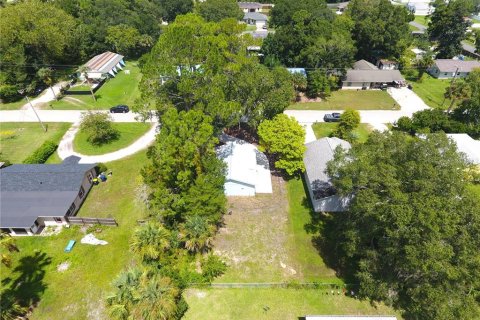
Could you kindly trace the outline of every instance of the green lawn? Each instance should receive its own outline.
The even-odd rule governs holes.
[[[87,141],[88,135],[80,130],[75,137],[73,143],[74,150],[80,154],[89,155],[99,155],[115,151],[127,147],[147,132],[151,128],[150,124],[144,123],[112,123],[112,126],[119,131],[119,138],[109,143],[99,146],[94,146]]]
[[[306,226],[308,226],[312,218],[312,212],[306,191],[303,184],[302,179],[297,178],[289,180],[287,184],[289,207],[289,230],[290,240],[288,248],[290,254],[298,263],[300,271],[303,275],[303,282],[314,282],[312,281],[331,283],[336,283],[340,284],[344,282],[336,276],[334,270],[327,267],[318,251],[314,246],[312,240],[312,235],[306,231]]]
[[[92,95],[68,95],[59,101],[50,102],[43,108],[58,110],[81,109],[108,109],[113,106],[120,104],[124,104],[131,106],[140,94],[138,86],[141,78],[140,70],[136,62],[127,62],[124,71],[120,71],[115,78],[109,79],[95,94],[97,101],[93,101]],[[125,74],[125,70],[130,70],[129,74]]]
[[[479,198],[480,200],[480,184],[476,184],[478,185],[470,185],[469,187]]]
[[[450,105],[450,101],[448,98],[443,104],[444,98],[444,94],[446,89],[450,84],[450,80],[437,79],[427,74],[424,74],[423,80],[424,81],[420,82],[415,79],[408,79],[413,88],[413,91],[429,106],[433,108],[437,108],[446,109]]]
[[[71,125],[70,123],[45,123],[48,129],[45,133],[39,123],[0,123],[0,149],[1,157],[13,163],[20,163],[47,140],[51,140],[58,143]]]
[[[0,103],[0,110],[17,110],[27,103],[27,101],[23,98],[19,100],[14,102],[6,103]]]
[[[314,132],[317,139],[330,136],[330,135],[336,128],[338,124],[336,123],[315,123],[311,126]],[[359,126],[354,132],[358,137],[358,141],[361,142],[365,142],[367,139],[369,134],[372,130],[370,126],[368,124],[362,123]]]
[[[382,305],[372,306],[368,301],[362,301],[341,295],[327,295],[325,291],[319,290],[268,288],[260,289],[191,289],[186,292],[185,297],[189,307],[184,319],[189,320],[203,319],[207,320],[220,319],[224,320],[251,319],[297,319],[308,314],[341,315],[396,315],[398,320],[402,320],[401,316],[393,310]]]
[[[402,319],[399,313],[383,305],[373,306],[368,301],[360,301],[344,295],[331,295],[329,289],[317,289],[247,288],[211,289],[190,289],[186,291],[185,297],[190,307],[184,319],[218,319],[220,314],[222,319],[296,319],[307,314],[370,315],[374,314],[391,315],[396,315],[398,319]],[[313,237],[307,231],[312,218],[312,214],[302,180],[297,178],[287,182],[287,195],[289,204],[288,225],[288,237],[285,247],[290,260],[297,272],[297,281],[308,282],[317,281],[317,282],[342,284],[344,282],[336,276],[334,271],[326,266],[321,256],[313,244]],[[273,189],[278,201],[282,203],[284,194],[281,190]],[[254,251],[257,246],[261,247],[261,243],[252,239],[248,250]],[[262,265],[251,265],[251,272],[264,270],[266,267]],[[282,228],[281,222],[275,217],[271,217],[275,224],[275,229]],[[257,212],[257,219],[263,218],[262,212]],[[263,263],[267,265],[274,264],[270,261]],[[268,307],[268,311],[264,311],[264,307]],[[273,228],[270,233],[275,234]],[[232,215],[236,214],[235,210]]]
[[[57,236],[39,237],[17,237],[17,244],[21,252],[14,254],[15,261],[11,269],[2,268],[0,279],[6,283],[3,288],[9,292],[29,301],[40,300],[29,320],[107,319],[104,303],[105,296],[112,290],[111,282],[124,267],[133,263],[133,256],[129,250],[128,242],[136,225],[136,220],[145,216],[145,208],[142,202],[137,198],[139,193],[138,189],[141,180],[139,170],[146,160],[145,151],[131,157],[107,164],[113,173],[106,182],[94,187],[90,192],[78,215],[84,217],[113,217],[118,221],[119,227],[103,227],[101,232],[95,234],[97,238],[110,242],[105,246],[94,246],[81,244],[80,240],[85,234],[77,227],[65,229]],[[71,238],[77,241],[71,253],[64,253],[63,249]],[[64,262],[70,262],[70,268],[63,272],[57,271],[57,266]]]
[[[426,27],[428,27],[428,23],[429,19],[428,20],[427,16],[415,16],[415,17],[414,21],[425,26]]]
[[[324,101],[316,102],[296,103],[289,106],[289,109],[298,110],[343,110],[347,109],[368,110],[397,110],[400,108],[386,91],[376,90],[337,90],[339,91],[334,91],[330,97]]]

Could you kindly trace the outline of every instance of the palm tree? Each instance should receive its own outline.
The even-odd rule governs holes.
[[[177,302],[180,297],[181,292],[172,282],[169,278],[160,276],[148,270],[137,268],[133,268],[121,273],[113,283],[116,289],[115,293],[107,297],[107,304],[109,307],[109,314],[112,319],[119,320],[141,319],[144,320],[161,320],[172,319],[177,311]]]
[[[419,72],[418,77],[420,79],[429,67],[433,65],[434,61],[433,56],[431,52],[427,52],[420,60],[417,61],[417,67],[419,68]]]
[[[89,71],[87,67],[85,66],[81,66],[79,69],[80,74],[84,76],[85,80],[87,83],[89,87],[93,100],[96,101],[96,98],[93,91],[90,79],[88,75],[88,71]]]
[[[42,68],[38,70],[37,74],[43,81],[46,85],[48,85],[56,101],[58,99],[54,91],[52,86],[53,86],[55,82],[54,71],[50,68]]]
[[[2,250],[1,257],[1,263],[3,264],[7,267],[11,267],[12,262],[12,258],[10,253],[19,251],[18,247],[16,246],[16,242],[14,238],[12,238],[9,234],[5,233],[1,232],[3,233],[0,233],[0,246]],[[2,251],[6,250],[6,252]]]
[[[456,100],[461,100],[469,98],[471,94],[471,88],[468,83],[462,80],[457,82],[452,82],[451,86],[446,88],[446,90],[444,96],[446,98],[452,99],[447,112],[450,113],[451,110]]]
[[[181,226],[181,237],[185,244],[186,249],[192,252],[202,252],[211,247],[216,229],[214,225],[210,224],[208,220],[198,215],[187,217],[187,221]]]
[[[131,308],[132,310],[133,305],[137,303],[139,299],[135,289],[139,286],[141,276],[143,272],[140,268],[133,268],[123,272],[114,280],[113,285],[116,288],[116,292],[107,297],[106,301],[109,308],[110,318],[118,320],[125,320],[129,319]]]
[[[130,247],[133,252],[139,254],[143,261],[158,260],[170,247],[170,232],[162,226],[156,223],[148,223],[148,224],[139,228],[135,231],[130,244]]]
[[[180,296],[180,291],[172,282],[170,278],[164,277],[149,272],[145,272],[143,274],[137,291],[139,296],[139,301],[132,310],[131,314],[133,319],[154,320],[165,320],[174,318],[177,311],[177,302]]]

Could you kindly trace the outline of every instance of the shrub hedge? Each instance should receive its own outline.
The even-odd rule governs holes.
[[[50,156],[55,152],[58,146],[57,144],[51,141],[47,141],[42,144],[42,145],[23,161],[24,164],[40,164],[45,163]]]

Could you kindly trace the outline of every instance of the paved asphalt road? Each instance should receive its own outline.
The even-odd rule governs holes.
[[[43,122],[72,122],[70,123],[78,122],[82,114],[86,112],[85,110],[37,110],[38,115]],[[31,108],[24,110],[5,110],[0,111],[0,122],[37,122],[38,120]],[[130,112],[129,113],[123,114],[117,113],[111,114],[114,122],[137,122],[137,114]]]

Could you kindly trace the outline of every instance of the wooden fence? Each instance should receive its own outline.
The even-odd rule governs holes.
[[[69,224],[76,225],[93,225],[98,224],[103,225],[114,226],[118,226],[118,224],[115,219],[111,218],[93,218],[73,217],[68,217],[67,220]]]

